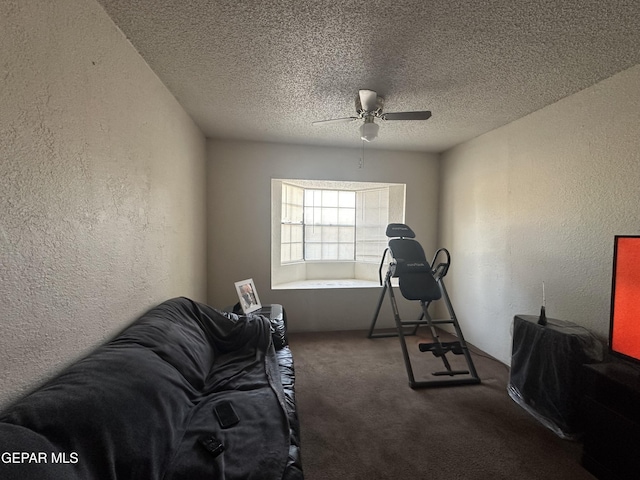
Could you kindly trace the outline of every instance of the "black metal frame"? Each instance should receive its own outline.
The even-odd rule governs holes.
[[[368,334],[368,338],[399,337],[404,361],[411,389],[434,387],[477,384],[481,383],[460,327],[442,278],[447,274],[450,264],[450,254],[446,249],[442,248],[437,251],[431,264],[431,270],[449,314],[449,319],[432,319],[428,310],[433,300],[419,300],[422,312],[418,320],[410,321],[401,320],[391,280],[395,274],[395,260],[391,261],[383,283],[381,274],[386,254],[391,249],[387,248],[383,254],[379,271],[379,276],[382,290]],[[405,337],[416,335],[419,327],[424,325],[429,327],[434,341],[430,343],[420,343],[418,347],[421,352],[430,352],[442,359],[446,370],[431,373],[437,377],[449,376],[449,379],[416,380],[414,374]],[[397,332],[375,332],[375,327],[385,295],[388,291]],[[456,342],[441,342],[437,329],[437,325],[453,325],[457,338]],[[453,370],[446,356],[449,352],[458,355],[464,355],[469,370]],[[446,254],[446,260],[436,266],[436,261],[441,253]]]

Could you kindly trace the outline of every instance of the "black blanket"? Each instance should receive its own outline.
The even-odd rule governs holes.
[[[66,369],[58,376],[13,405],[0,415],[0,452],[29,452],[38,454],[40,462],[33,457],[16,462],[14,457],[0,463],[0,478],[29,478],[102,479],[282,479],[289,448],[289,425],[268,319],[258,315],[239,316],[225,313],[184,298],[169,300],[151,310],[109,342]],[[223,429],[214,412],[214,407],[225,400],[231,402],[240,421],[236,424]],[[213,436],[224,444],[224,452],[215,457],[197,442],[204,435]]]

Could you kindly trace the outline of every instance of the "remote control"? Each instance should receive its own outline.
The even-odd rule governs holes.
[[[199,443],[210,453],[214,456],[218,456],[220,454],[224,451],[224,445],[217,439],[213,435],[205,434],[198,439]]]

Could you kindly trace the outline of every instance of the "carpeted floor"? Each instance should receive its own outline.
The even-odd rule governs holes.
[[[512,401],[506,390],[509,372],[506,366],[490,358],[474,353],[473,359],[482,383],[478,385],[413,390],[409,387],[398,338],[367,339],[365,331],[342,332],[291,333],[289,338],[295,360],[296,376],[296,396],[301,427],[302,457],[306,480],[329,480],[426,479],[430,480],[497,479],[538,480],[544,479],[585,480],[595,479],[580,464],[581,444],[559,438]],[[417,352],[417,337],[408,337],[410,350],[417,353],[413,360],[416,380],[427,378],[430,371],[442,370],[442,362],[431,355]],[[453,356],[452,363],[460,362],[464,363],[463,356]]]

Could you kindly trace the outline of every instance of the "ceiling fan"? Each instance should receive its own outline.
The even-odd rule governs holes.
[[[360,128],[361,140],[369,142],[373,140],[378,136],[379,125],[374,122],[375,117],[382,120],[428,120],[431,116],[431,111],[425,111],[400,112],[390,113],[383,113],[384,99],[374,91],[366,89],[361,89],[355,99],[355,104],[357,116],[346,117],[340,118],[316,121],[312,122],[313,125],[321,125],[335,123],[351,122],[357,120],[365,120]]]

